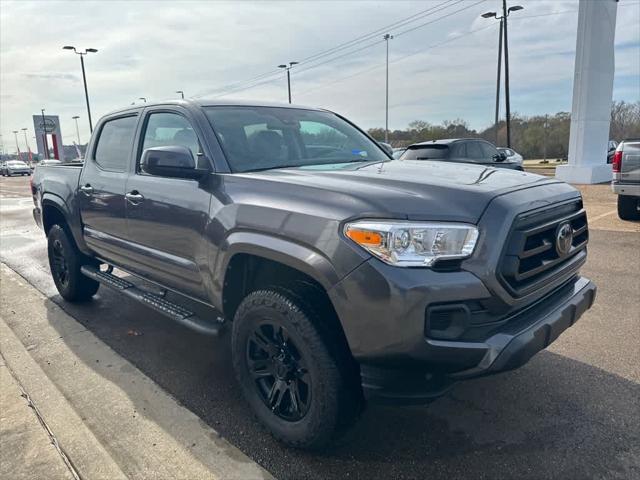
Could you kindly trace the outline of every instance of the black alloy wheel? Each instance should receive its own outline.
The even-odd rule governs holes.
[[[285,421],[294,422],[301,420],[309,410],[312,392],[312,381],[304,358],[284,326],[275,324],[265,321],[257,326],[248,339],[246,351],[246,361],[259,396],[266,406],[277,416]]]

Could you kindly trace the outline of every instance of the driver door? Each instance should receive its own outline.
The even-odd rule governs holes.
[[[132,255],[135,260],[133,268],[136,274],[199,299],[207,299],[202,274],[207,268],[208,249],[204,236],[211,196],[207,187],[209,179],[199,180],[159,176],[140,171],[140,160],[144,151],[149,148],[163,146],[183,146],[189,148],[194,158],[202,163],[207,161],[202,154],[198,135],[186,113],[178,110],[150,109],[145,115],[138,145],[135,170],[127,183],[125,196],[126,214],[129,237],[132,243]]]

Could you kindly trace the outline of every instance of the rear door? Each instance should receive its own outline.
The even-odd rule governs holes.
[[[158,176],[143,172],[139,165],[143,152],[149,148],[163,146],[183,146],[189,148],[199,167],[204,168],[212,167],[202,151],[201,133],[189,111],[174,107],[153,107],[145,111],[135,155],[135,172],[129,177],[125,194],[126,212],[132,260],[130,267],[136,274],[199,299],[208,299],[202,273],[206,271],[210,248],[204,236],[208,220],[209,207],[211,199],[210,177],[199,180]]]
[[[126,263],[127,251],[127,229],[124,198],[126,181],[131,168],[133,145],[139,118],[137,112],[109,117],[100,122],[97,128],[96,140],[92,142],[87,153],[76,196],[83,226],[85,243],[100,257],[116,264]]]

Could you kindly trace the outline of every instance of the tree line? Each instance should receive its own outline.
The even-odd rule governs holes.
[[[571,116],[570,112],[559,112],[552,115],[523,116],[517,113],[512,114],[511,123],[511,131],[512,147],[525,158],[532,159],[542,158],[567,159]],[[393,147],[404,147],[417,142],[449,138],[475,137],[487,140],[499,146],[506,146],[506,124],[503,119],[499,124],[480,131],[470,129],[468,124],[464,119],[445,120],[440,126],[419,120],[412,121],[405,130],[389,131],[389,141]],[[640,138],[640,102],[613,101],[611,111],[610,138],[619,142],[626,138]],[[384,141],[384,128],[373,128],[367,132],[378,141]]]

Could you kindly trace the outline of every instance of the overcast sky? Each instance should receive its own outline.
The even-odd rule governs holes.
[[[12,130],[29,127],[29,141],[34,149],[32,117],[42,109],[61,117],[65,145],[75,140],[74,115],[80,115],[80,135],[84,144],[89,132],[78,56],[60,48],[68,44],[81,48],[96,48],[100,52],[86,56],[87,78],[94,122],[104,113],[146,96],[151,101],[177,97],[175,90],[184,90],[187,96],[243,98],[286,102],[286,79],[283,71],[248,84],[240,82],[274,70],[280,62],[301,61],[292,71],[293,103],[326,107],[342,113],[364,128],[384,126],[385,47],[381,32],[370,40],[316,59],[302,60],[412,16],[421,15],[416,21],[387,30],[396,37],[390,41],[390,129],[402,128],[415,119],[438,123],[446,119],[465,118],[477,130],[489,126],[493,119],[498,21],[479,17],[481,13],[499,8],[499,0],[370,1],[258,2],[158,1],[0,1],[0,102],[0,125],[5,151],[16,151]],[[570,111],[577,21],[578,0],[510,0],[526,8],[510,15],[509,34],[512,110],[527,115]],[[619,1],[616,34],[616,72],[613,98],[631,101],[640,100],[640,1],[634,0]]]

